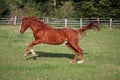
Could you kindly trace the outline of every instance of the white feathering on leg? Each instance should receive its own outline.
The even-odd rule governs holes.
[[[35,53],[33,49],[31,49],[32,55],[35,55]]]
[[[31,52],[34,52],[33,48],[32,50],[31,48]]]

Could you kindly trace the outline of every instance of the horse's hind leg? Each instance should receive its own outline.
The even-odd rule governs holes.
[[[83,52],[81,48],[76,44],[74,47],[79,53],[80,55],[80,61],[77,62],[79,63],[83,63],[84,61],[83,56]]]
[[[66,45],[69,49],[70,49],[75,52],[75,55],[72,61],[69,62],[72,63],[73,63],[77,61],[78,53],[68,42]]]
[[[82,49],[79,47],[77,43],[70,43],[70,44],[78,53],[79,54],[75,54],[75,56],[79,56],[77,55],[80,54],[80,61],[77,62],[79,63],[83,63],[84,62]],[[77,58],[76,57],[72,60],[76,60]]]

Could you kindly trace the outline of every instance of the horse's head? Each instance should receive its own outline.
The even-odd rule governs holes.
[[[26,30],[27,28],[28,30],[29,25],[27,23],[27,18],[23,18],[21,23],[20,26],[20,33],[23,34]]]
[[[45,23],[41,21],[34,17],[25,17],[27,18],[23,18],[20,26],[20,33],[23,34],[28,28],[29,26],[31,28],[33,32],[35,32],[39,29],[43,28],[44,27],[48,27]]]

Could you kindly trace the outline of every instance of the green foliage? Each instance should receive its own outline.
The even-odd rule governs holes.
[[[8,10],[8,7],[6,3],[5,4],[5,0],[0,0],[0,15],[8,14],[10,12],[6,11]]]
[[[63,18],[67,17],[71,18],[86,17],[109,17],[118,18],[120,17],[119,13],[120,15],[120,0],[79,0],[81,1],[73,0],[1,0],[0,10],[0,14],[4,15],[2,14],[5,13],[9,13],[9,15],[26,16],[35,16],[44,17],[42,16],[47,17],[54,17]],[[1,4],[2,3],[4,4]],[[8,7],[5,7],[6,6]]]
[[[75,9],[73,5],[73,2],[69,1],[68,2],[64,2],[63,5],[62,7],[61,5],[60,12],[61,17],[65,18],[66,17],[74,17],[75,15]]]
[[[24,6],[24,10],[23,15],[26,16],[36,16],[40,13],[39,12],[36,8],[36,4],[31,2],[29,2],[25,5]]]
[[[84,16],[82,17],[97,17],[97,11],[96,13],[97,9],[94,5],[93,1],[83,1],[85,2],[81,2],[81,11],[82,11]],[[85,14],[87,15],[84,15]]]

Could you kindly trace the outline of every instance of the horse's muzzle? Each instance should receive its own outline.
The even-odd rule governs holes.
[[[24,33],[20,31],[18,32],[22,35]]]

